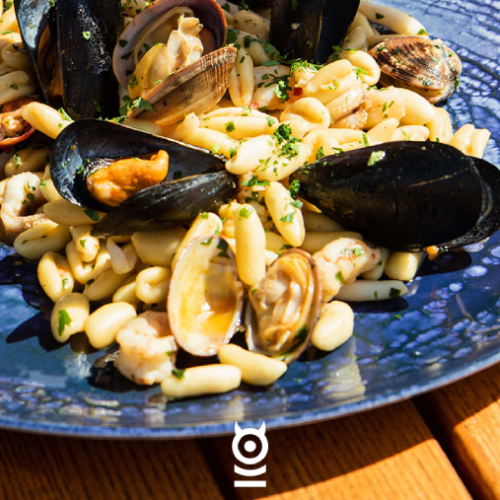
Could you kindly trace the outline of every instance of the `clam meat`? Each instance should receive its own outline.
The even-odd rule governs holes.
[[[243,285],[238,277],[234,255],[225,240],[217,234],[198,237],[183,249],[176,263],[170,284],[167,306],[171,330],[178,344],[186,351],[197,356],[212,356],[217,354],[220,347],[228,342],[240,325],[244,294]]]
[[[280,359],[289,364],[297,359],[307,346],[319,316],[322,293],[321,279],[311,256],[303,250],[293,249],[284,252],[269,268],[264,278],[250,290],[245,318],[246,328],[246,339],[249,350]]]
[[[129,117],[144,114],[144,118],[162,125],[174,124],[192,111],[203,113],[219,102],[228,86],[236,55],[236,48],[224,47],[227,30],[224,13],[215,0],[158,0],[153,4],[141,11],[125,29],[118,41],[113,54],[113,64],[115,75],[121,85],[128,88],[132,100],[141,98],[147,101],[153,109],[136,106],[129,111]]]

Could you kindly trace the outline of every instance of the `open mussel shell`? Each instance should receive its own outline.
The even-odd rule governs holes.
[[[235,192],[235,177],[225,172],[223,160],[205,150],[110,122],[94,119],[87,119],[73,123],[62,131],[53,145],[50,166],[51,176],[57,190],[65,199],[74,204],[109,213],[94,228],[95,234],[108,235],[158,229],[188,222],[200,212],[214,210]],[[169,154],[169,167],[167,177],[163,183],[142,190],[115,207],[99,203],[91,195],[87,187],[87,177],[95,170],[123,158],[129,158],[156,153],[163,149]]]
[[[389,85],[395,83],[418,93],[433,103],[439,102],[449,97],[458,86],[459,82],[458,78],[462,69],[459,57],[450,49],[444,45],[441,40],[431,40],[425,37],[415,36],[389,38],[371,48],[370,53],[377,61],[384,76],[384,84]]]
[[[33,70],[39,83],[44,98],[47,103],[52,100],[49,96],[49,88],[51,84],[51,79],[55,76],[50,72],[54,67],[55,61],[57,57],[56,48],[56,21],[55,4],[49,0],[14,0],[14,4],[20,32],[23,40],[23,46],[31,62]]]
[[[220,347],[228,343],[240,324],[244,295],[244,286],[238,278],[234,255],[225,240],[219,236],[215,234],[200,236],[187,245],[178,257],[170,283],[167,305],[170,327],[177,342],[184,350],[196,356],[212,356],[217,354]]]
[[[320,313],[322,290],[321,279],[310,254],[300,249],[293,249],[284,252],[269,268],[265,276],[250,292],[245,314],[246,340],[249,350],[282,360],[289,364],[296,360],[307,347]]]
[[[193,64],[177,71],[147,92],[143,97],[147,101],[153,106],[154,111],[144,109],[140,107],[133,107],[129,112],[129,117],[136,117],[140,115],[144,119],[153,121],[162,126],[171,125],[183,119],[186,114],[192,112],[203,113],[211,109],[220,101],[228,87],[231,74],[236,60],[237,50],[232,47],[225,47],[205,55]]]
[[[497,212],[485,198],[495,193],[493,200],[498,198],[498,171],[492,166],[484,177],[476,166],[476,160],[445,144],[403,141],[383,144],[323,158],[319,161],[296,171],[289,179],[301,182],[299,196],[314,204],[323,212],[348,229],[360,232],[366,238],[383,247],[405,251],[420,251],[431,245],[448,246],[467,235],[470,240],[490,234],[497,226],[496,222],[485,222]],[[482,217],[484,229],[475,236],[471,236]]]

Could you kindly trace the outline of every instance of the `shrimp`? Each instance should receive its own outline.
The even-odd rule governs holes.
[[[382,261],[380,250],[371,248],[363,242],[359,240],[351,238],[339,238],[326,245],[324,248],[314,254],[313,257],[322,279],[323,289],[323,302],[329,302],[339,291],[343,284],[350,284],[354,282],[357,276],[364,272],[372,270],[375,267]]]
[[[3,242],[12,242],[18,234],[46,220],[46,216],[42,213],[35,213],[40,206],[45,200],[40,191],[40,180],[38,176],[30,172],[26,172],[14,176],[8,179],[5,186],[0,213],[0,235]]]
[[[114,363],[115,367],[127,378],[138,384],[147,385],[152,385],[160,382],[173,372],[177,344],[170,330],[167,313],[148,311],[126,323],[117,334],[116,340],[120,346],[120,351]]]

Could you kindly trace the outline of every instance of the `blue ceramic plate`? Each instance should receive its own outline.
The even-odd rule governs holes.
[[[354,338],[338,350],[323,357],[294,363],[284,377],[268,391],[244,388],[228,394],[165,404],[158,388],[140,389],[122,378],[112,367],[112,352],[80,353],[83,339],[75,336],[70,344],[60,345],[52,339],[47,319],[52,304],[40,292],[36,278],[36,267],[13,254],[10,248],[0,248],[0,394],[0,427],[48,433],[100,437],[139,438],[174,438],[231,433],[236,420],[257,426],[263,420],[272,428],[303,424],[354,413],[407,398],[465,377],[500,360],[500,234],[484,244],[464,251],[447,254],[434,263],[425,262],[407,297],[383,303],[358,304]],[[462,58],[464,69],[461,88],[448,105],[456,127],[470,122],[493,131],[485,159],[500,165],[500,95],[498,59],[500,51],[499,12],[490,3],[459,0],[425,1],[404,3],[390,0],[383,3],[402,7],[423,22],[432,36],[440,37]]]

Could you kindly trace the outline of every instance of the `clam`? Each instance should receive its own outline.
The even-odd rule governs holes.
[[[322,292],[321,280],[312,258],[309,254],[302,250],[293,249],[284,252],[269,268],[265,276],[250,292],[245,316],[246,332],[246,339],[249,350],[283,360],[288,364],[296,360],[307,347],[315,325],[319,316]]]
[[[311,60],[317,59],[324,62],[330,54],[332,45],[339,45],[347,33],[350,26],[354,19],[361,0],[329,0],[323,9],[323,0],[302,0],[298,1],[282,0],[274,0],[272,7],[270,33],[270,41],[278,50],[282,54],[290,57]]]
[[[298,180],[300,184],[299,196],[314,204],[324,213],[349,230],[358,231],[369,240],[385,248],[404,251],[420,251],[432,245],[447,248],[477,242],[491,235],[499,229],[500,173],[496,167],[482,160],[467,156],[451,146],[439,143],[428,143],[403,141],[387,143],[323,158],[319,161],[298,170],[290,177],[290,181]]]
[[[92,119],[72,123],[62,131],[53,145],[50,165],[51,177],[58,192],[72,204],[88,208],[90,218],[97,210],[108,214],[94,226],[94,234],[100,236],[131,233],[142,230],[155,230],[189,222],[200,212],[216,210],[228,198],[232,196],[236,186],[234,177],[225,171],[222,159],[205,150],[133,129],[119,124]],[[107,203],[95,197],[93,175],[103,178],[99,174],[107,169],[111,174],[113,166],[130,159],[144,164],[145,176],[150,177],[149,169],[153,160],[150,156],[163,157],[168,154],[168,173],[164,179],[159,178],[153,183],[143,184],[138,174],[134,172],[134,183],[139,183],[139,189],[131,193],[117,204]],[[118,169],[111,187],[125,188],[130,176],[130,164],[124,163],[125,169]],[[123,182],[115,177],[121,172],[125,175]]]
[[[171,279],[167,303],[167,308],[171,330],[178,344],[186,351],[197,356],[212,356],[217,354],[220,347],[227,343],[240,325],[244,294],[243,284],[238,278],[234,255],[225,240],[219,236],[215,234],[202,236],[193,240],[181,253],[178,259]]]
[[[129,116],[135,117],[143,113],[143,118],[154,121],[161,125],[170,125],[182,119],[186,113],[194,111],[202,113],[212,108],[221,99],[227,88],[236,57],[236,48],[224,47],[227,30],[224,13],[215,0],[156,0],[156,2],[139,13],[121,34],[113,54],[113,66],[116,77],[121,85],[128,88],[132,99],[142,98],[150,104],[147,108],[136,106],[129,111]]]
[[[459,84],[459,76],[462,70],[461,61],[454,51],[445,46],[441,40],[431,40],[425,37],[413,36],[389,38],[371,48],[369,52],[377,61],[383,74],[382,83],[387,86],[396,85],[415,91],[431,102],[436,103],[448,98],[456,89]]]
[[[123,21],[119,0],[64,0],[55,2],[51,0],[15,0],[15,8],[24,47],[30,59],[46,102],[58,106],[61,99],[68,114],[74,119],[88,118],[100,116],[107,117],[118,116],[118,86],[112,70],[112,54],[117,38],[123,27]]]

